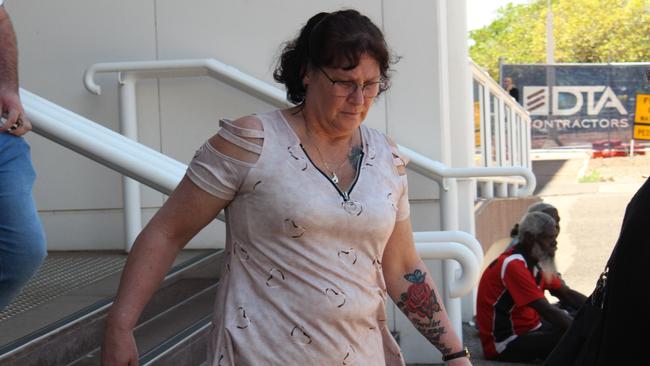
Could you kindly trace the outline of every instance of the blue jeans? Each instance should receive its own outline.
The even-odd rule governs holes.
[[[23,287],[39,268],[47,254],[44,234],[32,195],[32,188],[36,176],[30,159],[30,148],[23,138],[0,132],[0,310],[7,306],[18,294]]]

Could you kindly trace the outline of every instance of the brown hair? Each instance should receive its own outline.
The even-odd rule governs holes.
[[[287,99],[291,102],[298,104],[303,103],[306,93],[306,89],[302,82],[309,65],[317,67],[331,67],[351,70],[358,66],[362,54],[368,54],[378,62],[384,87],[382,92],[388,88],[390,64],[394,63],[398,60],[391,55],[381,30],[367,17],[354,10],[341,10],[330,13],[319,13],[310,18],[300,32],[297,38],[286,43],[284,47],[273,75],[276,81],[285,85],[287,92]]]

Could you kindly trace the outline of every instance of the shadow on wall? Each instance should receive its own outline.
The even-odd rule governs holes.
[[[542,200],[535,196],[521,198],[497,198],[478,202],[475,207],[476,237],[481,244],[485,254],[484,259],[484,265],[486,265],[505,249],[510,240],[510,232],[515,223],[518,223],[530,205]]]
[[[558,159],[556,160],[536,160],[532,161],[532,169],[534,173],[537,180],[537,184],[534,193],[535,195],[539,194],[565,164],[568,161],[565,159]]]

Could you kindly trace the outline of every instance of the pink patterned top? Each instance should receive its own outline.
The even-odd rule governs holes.
[[[403,170],[406,161],[382,133],[361,125],[363,155],[358,163],[356,179],[346,193],[342,191],[311,163],[298,138],[279,110],[254,116],[260,121],[259,129],[244,128],[222,119],[219,136],[256,157],[255,163],[238,160],[219,151],[207,142],[198,150],[187,171],[188,177],[200,188],[220,198],[232,200],[226,209],[226,252],[228,257],[217,292],[209,354],[209,365],[405,365],[400,351],[386,324],[387,293],[381,266],[382,254],[396,221],[409,218],[407,183]]]

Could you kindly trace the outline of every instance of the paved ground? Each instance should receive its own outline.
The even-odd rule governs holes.
[[[570,153],[540,154],[534,157],[533,168],[538,180],[537,195],[558,208],[561,216],[561,230],[558,242],[557,262],[558,268],[569,286],[587,295],[591,293],[598,277],[605,265],[616,242],[626,205],[645,179],[650,173],[650,156],[643,156],[602,159],[590,159],[588,154],[581,152]],[[534,365],[532,364],[513,364],[494,362],[484,360],[476,332],[472,327],[464,325],[464,338],[473,355],[473,365],[477,366]]]
[[[588,295],[593,289],[599,274],[603,270],[617,239],[627,203],[642,184],[650,171],[650,157],[645,156],[591,159],[587,156],[579,157],[572,156],[562,167],[555,176],[538,194],[543,200],[557,206],[561,216],[561,230],[558,242],[557,265],[564,278],[571,287]],[[537,160],[533,169],[541,173],[547,160]],[[593,182],[584,182],[585,180],[597,180]]]

